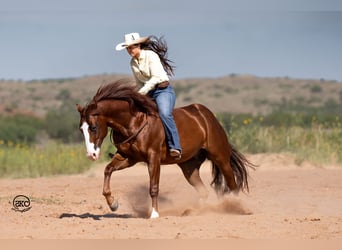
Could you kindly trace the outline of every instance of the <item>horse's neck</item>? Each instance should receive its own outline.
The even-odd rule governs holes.
[[[101,111],[105,118],[107,123],[107,126],[112,128],[116,133],[121,135],[126,136],[130,135],[139,129],[147,120],[149,115],[133,108],[132,110],[128,103],[128,102],[120,100],[105,100],[98,103],[98,107]]]
[[[106,106],[106,109],[103,109],[103,113],[107,120],[107,125],[113,129],[117,132],[122,134],[125,135],[130,134],[130,131],[134,131],[142,125],[147,118],[147,114],[137,111],[133,111],[129,109],[128,105],[112,105],[112,110],[107,108],[111,106]]]

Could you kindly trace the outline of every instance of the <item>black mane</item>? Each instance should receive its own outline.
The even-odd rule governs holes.
[[[152,114],[157,114],[157,108],[156,104],[152,99],[145,95],[138,93],[137,88],[133,85],[134,83],[127,79],[121,79],[114,82],[101,86],[93,98],[93,102],[95,103],[99,102],[103,100],[111,100],[109,99],[124,100],[130,104],[131,108],[135,107],[137,109],[142,112]]]

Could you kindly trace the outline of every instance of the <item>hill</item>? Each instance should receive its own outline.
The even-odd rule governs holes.
[[[177,101],[176,106],[183,106],[192,103],[201,103],[207,106],[215,112],[240,113],[263,114],[269,113],[278,107],[288,106],[310,108],[321,108],[329,106],[337,107],[336,105],[342,106],[342,86],[341,82],[332,81],[309,79],[273,78],[263,78],[247,75],[233,75],[217,78],[197,78],[174,80],[172,82],[177,94]],[[29,81],[0,80],[0,111],[2,114],[25,113],[32,114],[38,116],[43,116],[50,110],[58,107],[67,100],[71,100],[77,103],[84,104],[90,100],[100,85],[123,78],[131,77],[127,75],[116,75],[105,74],[101,75],[87,76],[78,78],[52,79]]]

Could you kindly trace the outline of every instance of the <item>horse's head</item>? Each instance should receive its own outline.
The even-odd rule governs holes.
[[[108,131],[106,122],[98,111],[96,103],[92,103],[87,105],[86,107],[82,107],[79,105],[77,105],[77,109],[80,114],[80,120],[79,127],[84,136],[87,152],[87,157],[94,161],[99,159],[100,153],[100,148],[104,139],[106,136]]]
[[[125,114],[120,117],[116,117],[120,122],[129,123],[128,116],[137,111],[150,114],[157,114],[157,106],[150,98],[137,92],[135,86],[123,80],[120,80],[100,87],[90,103],[84,107],[77,105],[77,109],[80,114],[80,129],[84,135],[87,151],[87,155],[90,159],[95,160],[99,159],[101,145],[108,132],[107,123],[108,116],[118,115],[124,111]],[[105,106],[106,101],[113,101],[114,99],[124,105],[115,104],[115,113],[113,110],[113,105],[109,105]]]

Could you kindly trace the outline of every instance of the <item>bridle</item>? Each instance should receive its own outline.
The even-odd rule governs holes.
[[[111,129],[110,138],[112,144],[117,147],[118,146],[122,144],[126,143],[138,136],[138,135],[148,123],[147,115],[146,113],[146,118],[144,124],[132,135],[123,141],[118,143],[115,143],[113,140],[113,129]]]

